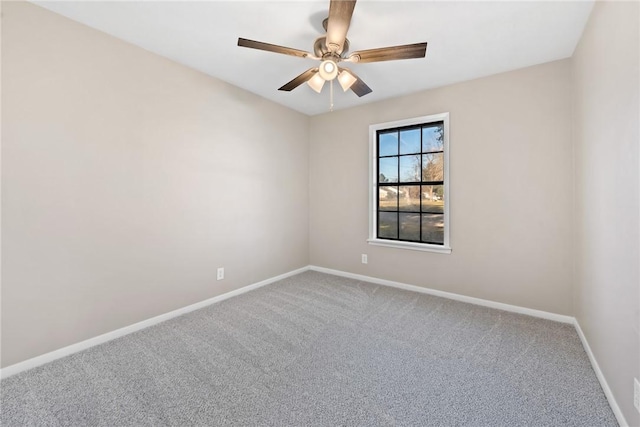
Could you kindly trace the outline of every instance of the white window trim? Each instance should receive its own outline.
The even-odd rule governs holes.
[[[369,237],[366,242],[373,245],[412,250],[451,254],[450,237],[450,216],[449,141],[449,112],[391,122],[369,125],[369,137],[370,143],[369,154]],[[377,222],[377,215],[376,208],[378,176],[377,171],[377,131],[392,128],[422,124],[437,121],[442,121],[444,125],[444,191],[445,195],[444,224],[444,245],[437,245],[431,244],[388,240],[376,238]]]

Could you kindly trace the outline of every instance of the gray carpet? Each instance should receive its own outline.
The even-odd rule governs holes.
[[[106,426],[127,425],[244,425],[303,426],[309,425],[514,426],[613,426],[617,424],[573,326],[313,272],[306,272],[1,381],[1,426],[50,425]]]

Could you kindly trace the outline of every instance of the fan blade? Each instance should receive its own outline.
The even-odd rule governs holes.
[[[351,86],[350,88],[359,98],[372,92],[372,89],[357,76],[352,70],[345,68],[341,68],[340,71],[345,70],[349,72],[356,80]]]
[[[326,46],[332,52],[338,54],[342,53],[345,41],[350,24],[356,0],[331,0],[330,5],[327,27]]]
[[[398,46],[374,49],[353,52],[347,60],[351,62],[365,63],[370,62],[379,62],[383,61],[407,59],[418,58],[422,58],[426,56],[427,43],[426,42],[420,43]]]
[[[361,79],[359,79],[351,86],[351,90],[359,97],[361,97],[368,94],[372,92],[372,89],[365,84]]]
[[[308,52],[296,49],[286,47],[252,40],[241,38],[239,38],[237,45],[241,47],[245,47],[254,49],[268,51],[282,54],[295,56],[305,58],[315,58],[315,56]]]
[[[290,81],[278,89],[282,91],[290,91],[296,88],[309,80],[318,72],[318,68],[312,68],[307,70]]]

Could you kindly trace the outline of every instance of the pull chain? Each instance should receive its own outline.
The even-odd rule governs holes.
[[[333,98],[333,80],[331,80],[330,83],[330,112],[334,111],[333,110],[334,105]]]

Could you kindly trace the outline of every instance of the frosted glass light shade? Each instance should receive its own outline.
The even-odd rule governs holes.
[[[324,80],[328,81],[332,80],[336,77],[338,73],[338,69],[337,65],[333,60],[327,59],[322,62],[319,68],[319,74]]]
[[[338,76],[338,80],[342,88],[345,93],[357,80],[357,78],[352,75],[349,71],[345,70],[343,70]]]
[[[316,73],[311,79],[307,81],[307,83],[312,89],[318,93],[320,93],[322,89],[325,82],[325,81],[320,75],[320,73]]]

